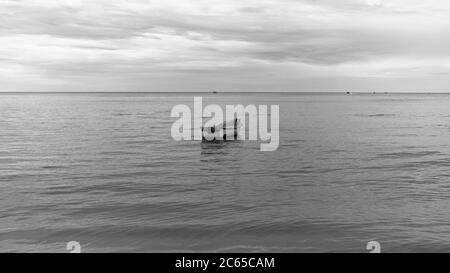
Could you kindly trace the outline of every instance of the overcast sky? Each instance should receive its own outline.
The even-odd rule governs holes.
[[[431,92],[450,91],[450,1],[446,0],[203,0],[69,0],[0,0],[0,91],[266,91],[416,91]]]

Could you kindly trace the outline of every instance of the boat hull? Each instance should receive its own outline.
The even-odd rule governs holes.
[[[226,122],[222,124],[210,127],[202,127],[202,137],[203,141],[224,141],[237,140],[238,138],[238,132],[240,127],[240,123],[238,119],[237,119],[230,122]]]
[[[202,140],[205,141],[226,141],[237,140],[238,138],[238,130],[234,128],[229,128],[231,129],[223,129],[218,131],[212,132],[205,130],[203,130]]]

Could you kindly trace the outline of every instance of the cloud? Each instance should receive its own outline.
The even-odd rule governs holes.
[[[420,78],[427,84],[434,79],[440,83],[435,89],[445,89],[448,82],[441,80],[450,69],[446,64],[449,55],[450,41],[448,37],[450,2],[442,0],[419,1],[415,0],[339,0],[268,0],[252,1],[182,0],[148,1],[144,0],[112,1],[101,0],[77,1],[26,0],[16,1],[3,0],[0,4],[0,85],[3,90],[61,91],[78,89],[104,91],[118,89],[149,91],[190,91],[218,89],[238,91],[242,89],[274,91],[280,85],[285,90],[298,91],[312,89],[327,91],[334,90],[336,79],[341,79],[341,86],[349,89],[360,88],[361,78],[370,78],[369,85],[376,79],[385,87],[399,90],[406,87],[400,83],[411,77]],[[418,84],[417,91],[425,86]],[[387,85],[394,78],[391,86]]]

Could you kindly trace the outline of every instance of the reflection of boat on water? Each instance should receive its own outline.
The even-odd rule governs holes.
[[[239,119],[236,118],[235,120],[229,121],[213,126],[206,127],[202,127],[202,140],[205,141],[237,140],[238,135],[238,131],[240,127],[240,123]]]

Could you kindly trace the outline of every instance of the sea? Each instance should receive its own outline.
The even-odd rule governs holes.
[[[450,94],[419,94],[267,93],[0,93],[0,252],[68,252],[67,242],[78,241],[82,252],[366,252],[368,242],[375,241],[380,244],[382,252],[450,252]],[[260,151],[260,141],[245,140],[205,142],[192,140],[176,141],[171,137],[171,127],[177,119],[171,117],[171,109],[180,103],[192,107],[196,96],[203,97],[203,104],[234,105],[279,105],[279,149],[271,152]]]

